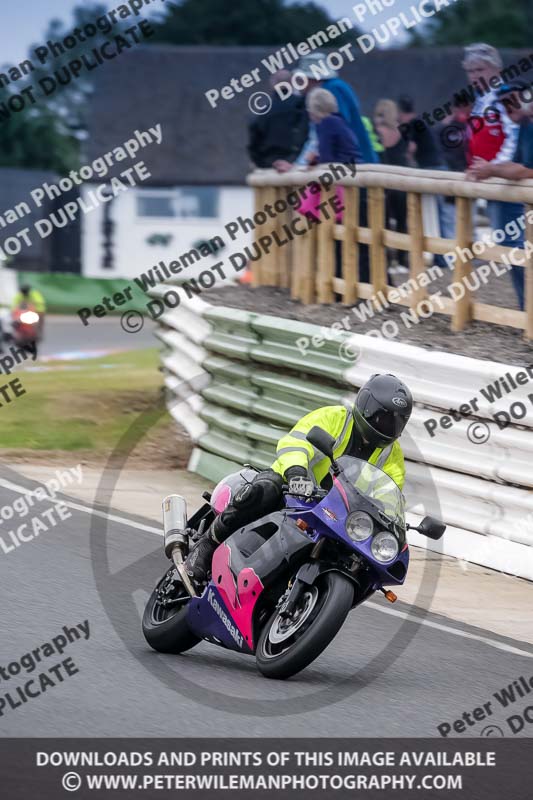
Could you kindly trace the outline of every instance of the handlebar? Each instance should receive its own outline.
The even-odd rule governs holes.
[[[324,499],[328,495],[328,491],[319,487],[316,487],[311,495],[308,496],[304,499]],[[284,486],[282,489],[283,494],[289,496],[300,497],[304,497],[300,494],[294,493],[288,490],[288,486]]]

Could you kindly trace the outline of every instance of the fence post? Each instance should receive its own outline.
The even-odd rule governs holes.
[[[336,196],[336,187],[321,193],[320,202],[325,211],[320,210],[320,222],[318,226],[318,247],[316,281],[317,301],[326,304],[334,302],[333,280],[335,276],[336,254],[334,235],[335,218],[336,214],[332,206],[328,201]]]
[[[280,265],[280,259],[279,248],[273,244],[269,252],[263,254],[261,259],[262,263],[261,273],[262,277],[262,285],[279,287]],[[274,206],[276,199],[276,187],[265,187],[263,198],[264,205],[258,210],[262,211],[265,205],[269,205]],[[261,235],[267,235],[277,228],[277,224],[275,220],[267,216],[266,223],[260,227]]]
[[[471,272],[471,261],[465,262],[457,257],[454,267],[454,283],[463,284],[464,292],[463,296],[454,302],[454,312],[452,318],[452,331],[457,332],[463,330],[467,322],[471,321],[471,299],[470,292],[463,283],[463,278]],[[470,249],[472,242],[472,216],[470,199],[456,196],[456,247]]]
[[[297,238],[301,240],[300,247],[301,261],[298,269],[299,281],[299,298],[303,304],[309,305],[315,303],[316,270],[317,248],[317,226],[313,225],[305,234]]]
[[[262,264],[261,260],[251,262],[251,282],[253,287],[258,287],[263,285],[263,277]],[[255,214],[263,210],[265,204],[264,201],[264,195],[265,191],[264,187],[256,186],[254,193],[254,210]],[[254,232],[254,240],[257,244],[262,234],[262,226],[257,225]]]
[[[374,293],[376,296],[379,291],[386,292],[387,282],[387,274],[386,253],[383,241],[383,232],[385,228],[385,196],[384,189],[380,187],[371,187],[368,189],[369,207],[369,220],[371,232],[370,259],[370,278]]]
[[[344,305],[353,305],[358,298],[359,264],[359,245],[358,241],[359,221],[359,188],[355,186],[344,187],[344,214],[343,218],[344,230],[344,237],[342,245],[342,274],[345,284],[343,299]]]
[[[422,206],[422,195],[412,192],[408,192],[407,199],[408,221],[408,228],[410,239],[410,248],[409,252],[410,264],[410,278],[416,282],[418,288],[411,294],[410,305],[411,309],[415,309],[422,300],[427,298],[427,292],[425,288],[419,285],[420,275],[425,272],[424,253],[424,236]]]
[[[296,235],[292,243],[290,251],[290,279],[291,299],[296,300],[302,300],[302,273],[306,247],[305,240],[308,233],[304,235]],[[295,209],[291,211],[294,218],[300,216]],[[288,191],[294,191],[296,187],[290,187]]]
[[[525,330],[525,339],[528,341],[533,339],[533,256],[530,252],[526,259],[524,268],[525,272],[525,311],[526,315]],[[526,217],[527,221],[525,235],[525,241],[533,245],[533,224],[530,220],[533,216],[533,205],[526,205]]]
[[[276,231],[280,240],[283,244],[275,246],[278,253],[278,266],[279,286],[282,288],[290,288],[291,284],[291,256],[292,244],[290,240],[286,241],[288,239],[287,235],[283,230],[283,224],[290,222],[291,208],[289,205],[286,211],[281,214],[276,213]],[[289,190],[288,187],[279,187],[276,192],[276,200],[285,201]]]

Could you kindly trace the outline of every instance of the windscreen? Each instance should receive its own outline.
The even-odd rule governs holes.
[[[397,484],[385,472],[365,461],[351,457],[343,457],[339,460],[339,464],[343,469],[342,478],[371,500],[385,514],[403,528],[405,524],[405,499]]]

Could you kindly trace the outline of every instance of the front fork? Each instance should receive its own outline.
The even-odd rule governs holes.
[[[166,556],[173,561],[175,567],[185,588],[191,597],[198,597],[197,593],[185,569],[184,558],[188,551],[189,545],[189,535],[187,531],[187,508],[185,499],[178,494],[166,496],[162,503],[163,513],[164,535],[164,546]]]
[[[319,559],[322,548],[325,540],[321,539],[315,546],[310,555],[311,560],[300,567],[292,584],[287,598],[282,605],[279,613],[280,617],[285,618],[291,617],[296,609],[305,589],[313,584],[322,572],[328,571],[329,567],[325,566]],[[352,581],[359,569],[360,565],[358,560],[354,560],[352,568],[348,571],[342,573],[349,577]]]
[[[293,614],[304,591],[305,587],[313,583],[320,572],[320,566],[317,559],[318,559],[324,543],[323,539],[316,543],[310,555],[312,561],[303,565],[298,571],[294,581],[290,587],[290,592],[280,611],[280,617],[287,618]]]

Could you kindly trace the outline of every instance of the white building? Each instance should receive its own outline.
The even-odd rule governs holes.
[[[82,275],[100,278],[134,278],[162,261],[167,263],[220,235],[225,243],[225,249],[202,260],[200,266],[192,268],[188,275],[213,264],[253,240],[249,232],[234,242],[224,230],[225,224],[253,215],[253,192],[244,182],[250,166],[247,150],[249,112],[246,97],[223,103],[214,110],[203,95],[210,87],[227,82],[231,76],[252,67],[265,50],[253,48],[177,47],[152,45],[139,48],[108,64],[95,79],[88,124],[89,134],[82,161],[88,164],[124,143],[137,130],[144,131],[161,124],[163,142],[147,146],[138,154],[153,177],[84,215],[82,219]],[[109,176],[117,175],[135,162],[125,161],[116,165]],[[96,185],[86,184],[81,190],[86,196]]]

